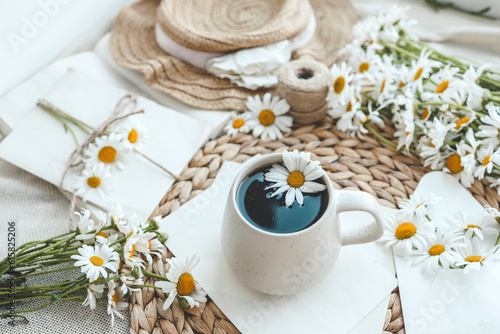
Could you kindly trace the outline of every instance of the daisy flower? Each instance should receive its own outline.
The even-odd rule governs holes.
[[[412,60],[411,65],[404,78],[404,84],[410,84],[409,86],[414,93],[416,91],[421,92],[423,91],[423,80],[428,78],[430,74],[432,69],[433,63],[429,58],[433,51],[428,51],[425,49],[423,49],[418,60]]]
[[[82,170],[82,175],[77,178],[76,185],[76,191],[74,192],[75,196],[80,196],[85,203],[92,195],[96,194],[99,198],[103,199],[109,191],[111,178],[108,167],[102,164],[87,166]]]
[[[351,112],[354,113],[361,107],[360,100],[356,95],[354,87],[350,87],[347,94],[348,98],[347,97],[348,102],[345,104],[339,104],[333,108],[331,105],[328,111],[329,115],[334,119],[341,118],[342,116]]]
[[[101,232],[96,233],[95,238],[96,243],[98,243],[102,245],[108,245],[108,246],[115,242],[118,239],[119,235],[119,234],[115,232],[116,233],[110,232],[106,233],[101,231]],[[115,245],[114,247],[118,246],[119,245]]]
[[[350,93],[350,84],[355,76],[351,73],[352,69],[344,62],[340,65],[334,64],[330,70],[332,79],[329,86],[329,91],[326,99],[330,108],[334,108],[340,104],[345,105],[349,101]]]
[[[421,267],[422,273],[433,272],[437,271],[441,267],[445,269],[450,269],[460,259],[458,253],[455,251],[459,248],[467,246],[463,242],[464,237],[460,235],[451,233],[448,231],[444,233],[438,227],[438,231],[433,234],[428,241],[427,246],[421,251],[416,251],[417,258],[411,264],[417,264],[421,263]]]
[[[310,153],[302,152],[299,154],[298,149],[291,152],[285,150],[282,154],[284,165],[277,164],[273,164],[269,171],[265,173],[264,178],[268,182],[276,182],[265,189],[278,188],[270,197],[286,192],[285,201],[286,206],[291,206],[296,199],[298,204],[302,205],[304,200],[303,193],[313,193],[325,190],[327,186],[314,181],[325,175],[323,170],[319,165],[319,161],[310,161]]]
[[[464,163],[470,154],[463,150],[459,144],[457,147],[457,151],[449,155],[446,159],[446,166],[443,171],[447,172],[454,176],[463,186],[467,188],[471,187],[474,181],[474,176],[473,174],[475,165],[467,165],[467,169],[464,165]]]
[[[104,284],[90,284],[87,288],[87,296],[82,305],[85,306],[89,306],[90,310],[94,310],[96,306],[96,298],[101,298],[102,294],[104,290]]]
[[[500,107],[489,103],[485,107],[489,114],[480,118],[483,124],[479,125],[479,130],[476,135],[482,138],[482,142],[487,145],[492,144],[496,147],[499,143],[498,138],[500,126]]]
[[[191,307],[198,306],[200,302],[207,302],[206,294],[198,283],[194,281],[192,271],[200,260],[194,255],[191,259],[187,259],[184,263],[180,259],[176,258],[167,259],[167,262],[171,265],[166,277],[169,281],[159,281],[155,282],[155,286],[161,288],[164,293],[169,295],[164,303],[163,308],[165,310],[170,307],[176,297],[177,296],[186,300]]]
[[[124,164],[130,152],[130,146],[126,143],[127,139],[120,134],[116,133],[112,133],[107,135],[96,138],[94,143],[91,143],[84,152],[84,162],[88,165],[92,166],[97,165],[104,165],[121,170],[125,169]]]
[[[71,258],[77,260],[74,265],[81,268],[81,272],[86,274],[90,282],[95,282],[99,277],[108,278],[108,273],[106,268],[114,272],[118,270],[119,256],[113,249],[106,245],[102,245],[102,248],[97,245],[93,247],[86,245],[82,245],[82,247],[78,249],[79,255],[72,255]]]
[[[136,244],[139,239],[140,238],[134,237],[134,233],[132,232],[133,234],[127,239],[123,249],[123,255],[126,266],[127,265],[133,268],[137,267],[140,268],[144,268],[144,262],[139,256],[135,254],[136,250]]]
[[[130,148],[134,148],[138,150],[142,150],[147,142],[149,138],[148,132],[146,127],[141,121],[141,116],[133,115],[128,117],[112,130],[124,137],[125,138],[124,143],[130,146]]]
[[[93,219],[90,218],[91,213],[89,210],[85,209],[81,209],[81,213],[79,212],[74,212],[74,214],[78,216],[79,220],[77,224],[77,229],[78,233],[75,237],[76,240],[86,240],[90,239],[94,237],[95,233],[88,233],[96,229],[96,224]]]
[[[253,97],[249,96],[246,103],[247,108],[252,112],[254,117],[248,121],[249,128],[253,128],[253,136],[260,137],[265,140],[269,137],[271,140],[282,139],[282,132],[290,132],[293,121],[292,116],[284,116],[289,111],[290,107],[286,100],[282,99],[278,96],[272,97],[271,93],[266,93],[261,100],[260,96],[257,95]]]
[[[111,317],[111,323],[114,327],[114,317],[115,315],[124,320],[124,318],[120,311],[124,311],[128,309],[128,303],[124,301],[123,295],[120,289],[116,287],[116,283],[112,280],[108,282],[108,289],[107,300],[108,298],[107,312]]]
[[[492,207],[488,205],[484,207],[485,215],[486,215],[493,218],[499,225],[500,223],[500,211],[495,208]]]
[[[163,247],[162,243],[158,239],[156,233],[150,232],[146,232],[148,233],[137,234],[136,241],[131,241],[134,246],[134,250],[144,255],[149,263],[153,262],[152,261],[151,254],[161,257],[163,254]]]
[[[403,145],[408,152],[410,146],[413,142],[415,129],[414,116],[413,111],[410,112],[406,110],[397,114],[398,116],[396,120],[394,118],[393,120],[396,130],[394,135],[398,140],[397,149],[399,150]]]
[[[480,165],[476,167],[476,169],[474,172],[474,176],[480,180],[484,178],[485,171],[489,174],[493,171],[494,164],[500,164],[500,148],[494,150],[493,144],[490,144],[486,147],[482,147],[478,150],[477,155],[477,160]]]
[[[450,225],[450,229],[458,233],[464,234],[465,237],[470,239],[476,236],[481,240],[485,239],[484,238],[484,234],[490,234],[494,235],[499,233],[494,227],[490,226],[489,221],[486,216],[483,215],[478,217],[477,215],[465,215],[461,212],[458,212],[454,218],[447,218],[448,222]]]
[[[357,79],[366,79],[370,78],[370,73],[374,72],[381,60],[380,56],[378,55],[371,49],[366,51],[360,48],[353,50],[350,56],[348,63],[353,70],[356,75]]]
[[[444,198],[431,194],[423,195],[411,194],[409,199],[405,201],[400,204],[400,209],[410,215],[410,217],[414,215],[420,218],[424,218],[428,213],[428,207],[437,205]]]
[[[368,116],[363,111],[359,110],[355,113],[353,121],[357,126],[352,128],[351,131],[347,131],[350,136],[354,136],[357,135],[360,139],[364,139],[363,134],[367,134],[368,130],[363,126],[369,122],[369,123],[377,125],[381,127],[385,126],[383,120],[380,118],[378,110],[384,107],[381,107],[376,110],[372,110],[372,106],[370,102],[368,105]]]
[[[134,291],[138,291],[141,289],[139,288],[134,288],[131,286],[138,285],[143,285],[144,283],[142,279],[143,276],[142,271],[138,270],[139,276],[138,278],[134,277],[134,275],[129,274],[133,272],[133,268],[129,266],[123,266],[120,270],[120,275],[121,273],[120,280],[121,282],[120,289],[123,295]]]
[[[380,241],[385,243],[385,248],[393,247],[395,255],[403,257],[411,255],[414,247],[421,251],[427,247],[427,239],[431,238],[435,228],[434,225],[425,218],[420,218],[407,212],[401,211],[394,215],[388,216],[386,222],[386,229]]]
[[[228,135],[234,137],[239,133],[248,133],[251,129],[248,123],[248,120],[252,117],[252,113],[248,112],[244,112],[239,114],[233,113],[231,118],[228,123],[224,129],[224,132]]]
[[[454,99],[458,93],[458,89],[462,87],[463,83],[456,76],[460,69],[448,65],[430,76],[430,80],[424,85],[424,92],[421,94],[422,100],[434,102],[455,103]]]
[[[493,246],[492,248],[488,249],[476,239],[471,239],[473,240],[465,239],[466,248],[459,248],[458,251],[460,258],[455,264],[455,266],[464,268],[464,273],[467,274],[473,270],[478,271],[482,268],[483,265],[488,265],[494,261],[498,261],[500,256],[500,252],[497,251],[499,246]]]

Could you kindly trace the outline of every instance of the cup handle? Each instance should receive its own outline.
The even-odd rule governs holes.
[[[339,190],[337,193],[337,214],[342,212],[351,211],[364,211],[370,213],[376,221],[356,226],[342,226],[342,246],[354,244],[366,243],[378,240],[384,234],[384,221],[380,210],[380,206],[375,198],[371,195],[367,193],[359,191],[347,191]]]

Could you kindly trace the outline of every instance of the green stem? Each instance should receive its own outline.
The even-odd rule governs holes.
[[[145,275],[156,278],[163,280],[170,281],[164,276],[163,276],[156,274],[150,272],[145,270],[142,270],[142,273]]]
[[[132,287],[137,288],[142,288],[146,287],[158,289],[162,290],[161,289],[161,288],[157,286],[152,285],[148,285],[144,284],[146,285],[132,285]]]
[[[364,125],[363,126],[377,138],[384,143],[385,143],[390,146],[397,149],[397,144],[394,143],[390,141],[377,132],[375,129],[373,129],[369,123],[364,123]],[[409,149],[410,152],[418,154],[419,152],[412,149]]]

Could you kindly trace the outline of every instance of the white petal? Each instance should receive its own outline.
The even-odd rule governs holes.
[[[325,190],[326,188],[327,187],[323,184],[320,184],[316,182],[307,181],[299,188],[302,192],[307,193],[313,193]]]
[[[163,305],[163,310],[165,310],[169,308],[173,302],[177,294],[177,291],[175,290],[170,293],[169,293],[168,297]]]
[[[295,188],[293,188],[291,187],[288,191],[285,198],[285,202],[286,206],[291,206],[293,203],[295,199]]]
[[[304,200],[302,192],[301,193],[300,189],[296,189],[295,194],[298,204],[301,205],[303,204]]]

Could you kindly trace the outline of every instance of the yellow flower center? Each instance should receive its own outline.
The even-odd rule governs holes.
[[[480,229],[482,228],[476,225],[470,224],[466,226],[469,228],[476,228]]]
[[[383,93],[384,89],[385,89],[386,79],[384,79],[381,86],[380,91],[380,93]]]
[[[340,94],[343,90],[345,86],[345,81],[344,77],[338,77],[335,81],[333,85],[333,89],[335,93]]]
[[[419,204],[415,207],[418,208],[424,204],[423,202]]]
[[[112,297],[112,299],[115,304],[113,305],[111,305],[111,307],[115,307],[117,304],[118,300],[117,299],[117,295],[115,291]]]
[[[426,109],[422,112],[421,119],[424,120],[428,117],[429,113],[429,111],[430,110]]]
[[[137,141],[138,137],[138,133],[136,129],[132,129],[129,134],[128,137],[129,142],[131,143],[135,143]]]
[[[102,266],[104,262],[102,258],[97,256],[94,256],[90,257],[90,262],[96,266]]]
[[[415,81],[419,79],[423,71],[423,68],[422,67],[418,69],[414,77],[414,79]]]
[[[483,257],[479,255],[475,255],[473,256],[469,256],[465,258],[465,261],[470,262],[480,262],[484,260],[484,257]]]
[[[101,182],[99,178],[95,176],[93,176],[89,178],[88,177],[87,182],[88,186],[92,188],[98,188]]]
[[[108,163],[113,162],[116,156],[116,151],[113,147],[109,146],[104,146],[99,152],[98,156],[99,160],[105,163]]]
[[[396,228],[395,233],[395,237],[400,240],[403,240],[411,237],[416,233],[417,229],[414,224],[407,222],[401,224]]]
[[[107,239],[108,238],[106,234],[102,232],[100,232],[96,234],[96,236],[100,236]]]
[[[400,81],[399,86],[399,88],[401,88],[406,84],[402,81]]]
[[[350,102],[349,101],[346,108],[346,112],[350,112],[352,109],[352,103]]]
[[[178,281],[177,284],[177,291],[179,295],[183,296],[187,295],[192,292],[195,286],[194,280],[191,274],[187,273],[185,273],[180,276]]]
[[[461,164],[461,159],[460,155],[455,153],[448,157],[446,163],[448,169],[453,173],[457,174],[461,172],[464,168]]]
[[[434,256],[435,256],[439,255],[445,251],[445,247],[443,245],[437,244],[435,245],[433,245],[429,250],[429,255]]]
[[[148,249],[151,249],[151,243],[152,242],[148,241]]]
[[[491,155],[488,155],[487,157],[483,159],[482,164],[482,166],[485,166],[489,164],[490,163]]]
[[[232,126],[233,126],[234,129],[238,129],[242,127],[245,123],[245,121],[243,119],[239,118],[237,119],[235,119]]]
[[[446,80],[444,81],[440,84],[438,86],[436,89],[436,93],[442,93],[448,88],[449,82],[450,81]]]
[[[369,70],[370,64],[365,62],[363,63],[361,63],[359,67],[359,72],[362,73]]]
[[[258,117],[261,124],[265,126],[269,126],[273,124],[275,120],[275,115],[271,110],[267,109],[263,110],[262,110]]]
[[[129,253],[129,257],[132,258],[135,250],[135,245],[132,245],[131,249],[132,250],[127,253]]]
[[[456,123],[455,129],[456,128],[458,130],[460,129],[462,125],[467,123],[471,120],[470,119],[469,117],[463,117],[459,119]]]
[[[292,187],[297,188],[303,185],[305,180],[305,179],[304,175],[301,172],[295,171],[291,173],[290,173],[287,179],[288,184]]]

